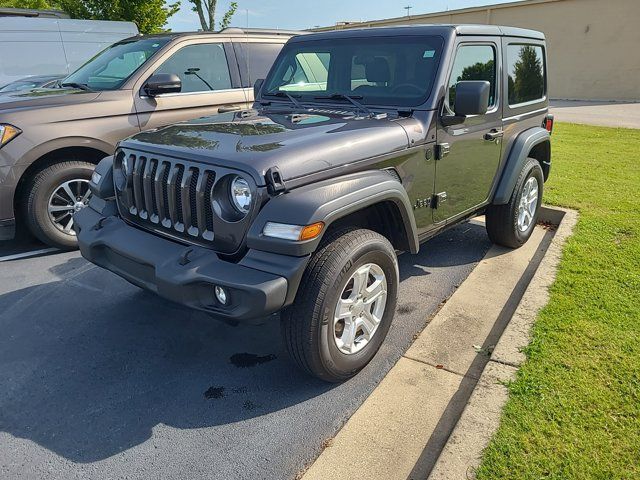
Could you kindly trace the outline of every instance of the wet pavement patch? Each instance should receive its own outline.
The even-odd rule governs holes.
[[[416,310],[417,306],[417,303],[408,303],[401,305],[397,308],[397,312],[401,315],[405,315],[411,313]]]
[[[223,387],[214,387],[212,386],[204,392],[204,395],[206,399],[219,399],[223,397],[224,397],[224,392],[225,388]]]
[[[247,353],[239,353],[231,356],[230,361],[233,365],[239,368],[247,368],[269,362],[278,358],[272,354],[261,356],[253,354]]]

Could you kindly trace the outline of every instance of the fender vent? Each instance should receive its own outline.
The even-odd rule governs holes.
[[[402,180],[400,176],[396,170],[394,169],[396,168],[388,168],[383,170],[388,173],[391,176],[397,181],[401,184],[402,184]]]

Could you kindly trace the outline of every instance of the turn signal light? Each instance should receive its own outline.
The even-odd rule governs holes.
[[[267,222],[263,230],[263,235],[268,237],[277,238],[294,241],[301,241],[313,239],[320,235],[324,227],[324,222],[318,222],[305,226],[278,223],[274,222]]]
[[[318,222],[313,224],[306,226],[301,231],[299,239],[301,241],[305,240],[309,240],[317,237],[322,231],[324,227],[324,222]]]

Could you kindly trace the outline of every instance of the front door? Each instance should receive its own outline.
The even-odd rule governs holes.
[[[164,94],[153,97],[146,96],[142,89],[134,93],[136,109],[142,130],[159,127],[186,120],[246,108],[249,104],[249,89],[239,88],[232,80],[227,52],[233,55],[231,48],[225,49],[224,43],[197,43],[184,46],[176,51],[157,68],[146,77],[156,73],[172,73],[178,75],[182,83],[182,89],[180,93]]]
[[[500,160],[502,137],[502,109],[499,97],[498,75],[499,65],[498,47],[495,43],[475,42],[466,42],[458,45],[454,62],[450,74],[442,112],[442,116],[452,115],[455,110],[455,91],[457,82],[465,80],[488,80],[491,85],[488,110],[486,114],[470,116],[461,123],[446,127],[439,121],[437,136],[439,159],[436,164],[436,190],[437,206],[434,211],[434,222],[438,223],[472,210],[486,202],[490,194]]]

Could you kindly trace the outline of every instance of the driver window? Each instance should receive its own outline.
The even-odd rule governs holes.
[[[496,66],[495,57],[496,59],[495,49],[489,45],[467,45],[461,47],[457,50],[456,57],[449,80],[448,87],[448,94],[445,99],[445,107],[451,116],[455,110],[455,98],[456,84],[461,81],[470,80],[485,80],[490,82],[490,92],[488,106],[490,110],[495,104]]]
[[[228,89],[232,88],[228,65],[224,49],[222,44],[197,44],[184,47],[175,53],[158,68],[155,73],[177,74],[182,83],[181,93],[205,92]]]

